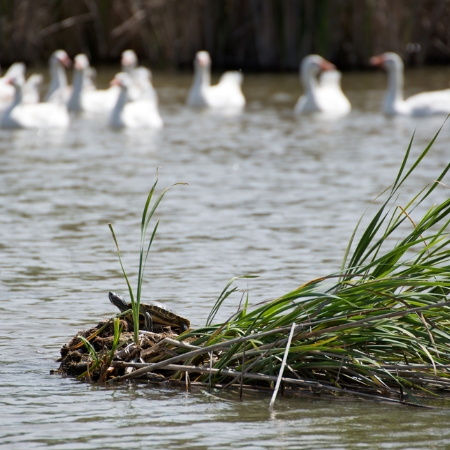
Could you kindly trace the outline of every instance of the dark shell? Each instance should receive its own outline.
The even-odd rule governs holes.
[[[160,302],[153,301],[146,303],[141,303],[140,308],[141,312],[149,312],[155,322],[171,326],[178,326],[184,331],[190,328],[190,321],[177,314],[166,305]],[[113,292],[109,292],[109,300],[122,312],[132,308],[131,303],[126,303],[121,296]]]

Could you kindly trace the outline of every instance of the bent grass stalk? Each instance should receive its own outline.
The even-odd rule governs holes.
[[[108,224],[112,234],[116,247],[119,260],[124,277],[127,284],[132,306],[132,314],[134,326],[134,340],[135,344],[139,344],[139,318],[142,289],[142,285],[144,277],[145,268],[150,249],[157,231],[159,225],[159,221],[157,221],[149,240],[147,247],[146,245],[147,229],[154,214],[165,194],[172,186],[181,184],[184,185],[189,184],[180,182],[172,185],[163,190],[151,208],[150,205],[158,180],[158,171],[157,169],[156,180],[149,193],[146,201],[142,216],[140,235],[140,246],[139,267],[136,294],[135,296],[123,264],[118,243],[112,224]]]

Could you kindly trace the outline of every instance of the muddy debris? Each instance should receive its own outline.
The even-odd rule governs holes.
[[[162,353],[167,355],[167,349],[157,345],[166,338],[175,338],[179,335],[169,326],[154,323],[153,332],[140,330],[140,340],[139,345],[134,345],[132,323],[126,320],[120,320],[121,333],[117,345],[113,352],[114,334],[114,326],[113,319],[103,319],[94,327],[78,332],[68,343],[63,345],[60,351],[61,357],[57,360],[60,364],[59,368],[51,371],[52,374],[58,374],[64,376],[73,377],[90,382],[105,382],[125,374],[131,369],[123,364],[128,362],[139,363],[147,363]],[[158,381],[164,381],[166,377],[161,374],[153,374],[153,380]],[[84,340],[80,339],[80,335]]]

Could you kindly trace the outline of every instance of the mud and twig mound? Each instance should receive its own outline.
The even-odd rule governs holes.
[[[76,377],[93,382],[104,382],[127,374],[127,368],[122,363],[144,363],[163,350],[158,350],[157,344],[167,338],[174,338],[178,336],[169,326],[154,325],[154,332],[140,331],[140,345],[134,345],[132,328],[129,321],[125,320],[120,321],[121,332],[117,343],[115,345],[115,337],[113,319],[104,319],[94,327],[80,332],[61,348],[60,367],[52,372],[67,376]]]

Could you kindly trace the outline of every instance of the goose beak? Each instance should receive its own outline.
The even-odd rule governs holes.
[[[71,61],[69,57],[67,56],[64,57],[60,59],[60,60],[64,67],[69,68],[71,67]]]
[[[385,61],[385,59],[382,54],[377,56],[370,57],[369,64],[373,66],[378,67],[383,65]]]
[[[334,70],[336,69],[336,66],[325,59],[321,61],[320,64],[319,63],[321,69],[325,71]]]
[[[203,55],[200,55],[196,57],[198,62],[201,67],[207,67],[209,64],[208,58]]]

